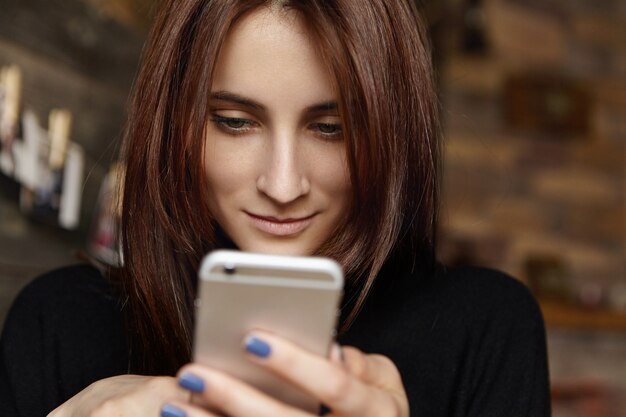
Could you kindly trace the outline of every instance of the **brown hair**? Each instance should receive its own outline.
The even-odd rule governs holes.
[[[219,245],[214,222],[207,207],[206,184],[202,156],[205,122],[209,116],[208,100],[214,66],[229,28],[248,11],[265,4],[279,5],[301,13],[334,76],[339,93],[339,105],[345,133],[353,193],[351,211],[346,224],[319,249],[318,254],[332,257],[343,265],[349,285],[344,306],[344,331],[356,316],[383,264],[392,262],[398,271],[429,268],[434,262],[435,233],[438,199],[439,157],[437,103],[431,71],[430,53],[423,26],[411,0],[294,0],[290,1],[232,0],[163,0],[144,52],[143,59],[130,104],[123,151],[126,167],[121,228],[124,264],[120,272],[121,289],[129,318],[132,357],[137,361],[134,371],[155,374],[172,374],[190,358],[192,315],[197,269],[202,256]]]

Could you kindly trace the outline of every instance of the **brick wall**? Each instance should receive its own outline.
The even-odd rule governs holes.
[[[608,291],[616,282],[626,280],[625,248],[626,226],[625,208],[626,112],[626,1],[563,0],[541,1],[488,0],[484,3],[485,31],[489,46],[483,55],[452,54],[442,65],[441,78],[446,151],[445,166],[442,256],[448,259],[456,258],[458,251],[473,251],[468,256],[478,262],[502,269],[522,279],[527,279],[525,265],[530,257],[556,257],[567,272],[567,279],[574,288],[592,279]],[[507,97],[507,83],[514,77],[527,77],[565,85],[566,91],[580,91],[585,105],[586,128],[575,131],[529,128],[507,121],[507,109],[512,105]]]
[[[542,259],[545,265],[558,265],[556,292],[563,302],[626,313],[626,200],[626,2],[621,0],[484,0],[482,9],[483,27],[488,47],[478,53],[465,53],[449,39],[460,34],[447,34],[447,44],[452,52],[445,53],[440,68],[443,116],[445,131],[445,169],[440,256],[447,262],[483,264],[503,270],[535,286],[529,263]],[[623,330],[560,328],[548,324],[548,345],[555,417],[626,417],[626,334]],[[562,96],[543,96],[571,119],[565,124],[549,124],[559,114],[543,119],[532,100],[525,103],[518,97],[528,94],[537,84],[560,89]],[[521,80],[523,88],[510,92],[511,81]],[[546,273],[541,279],[555,278]],[[583,109],[577,113],[574,104]]]

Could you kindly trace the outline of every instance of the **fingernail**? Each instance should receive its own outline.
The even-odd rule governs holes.
[[[335,342],[332,347],[331,356],[331,360],[332,360],[336,362],[344,363],[345,359],[343,350],[339,344]]]
[[[181,409],[170,404],[165,404],[161,409],[161,417],[186,417],[187,415],[185,411]]]
[[[256,356],[264,358],[268,357],[271,353],[271,349],[270,345],[266,342],[254,336],[251,336],[246,339],[245,345],[246,351]]]
[[[203,380],[195,375],[190,373],[184,373],[179,377],[178,382],[179,386],[193,392],[203,392],[205,388],[205,384]]]

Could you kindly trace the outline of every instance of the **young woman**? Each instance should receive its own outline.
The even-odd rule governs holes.
[[[536,304],[523,285],[497,272],[479,269],[448,269],[436,264],[434,248],[438,198],[439,157],[437,104],[424,28],[410,0],[164,0],[146,48],[130,106],[124,149],[126,171],[122,222],[123,268],[103,274],[88,265],[61,269],[36,280],[17,298],[3,334],[0,395],[3,415],[30,416],[90,416],[302,416],[306,415],[225,374],[191,362],[192,307],[199,261],[208,250],[223,247],[266,253],[331,256],[343,265],[347,280],[338,340],[329,358],[318,357],[275,335],[256,332],[241,342],[250,359],[317,398],[332,416],[549,416],[548,380],[543,322]]]

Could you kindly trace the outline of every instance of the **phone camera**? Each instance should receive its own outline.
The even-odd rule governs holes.
[[[236,271],[236,269],[234,265],[230,264],[226,264],[225,266],[224,264],[224,273],[228,275],[231,275],[235,273]]]

